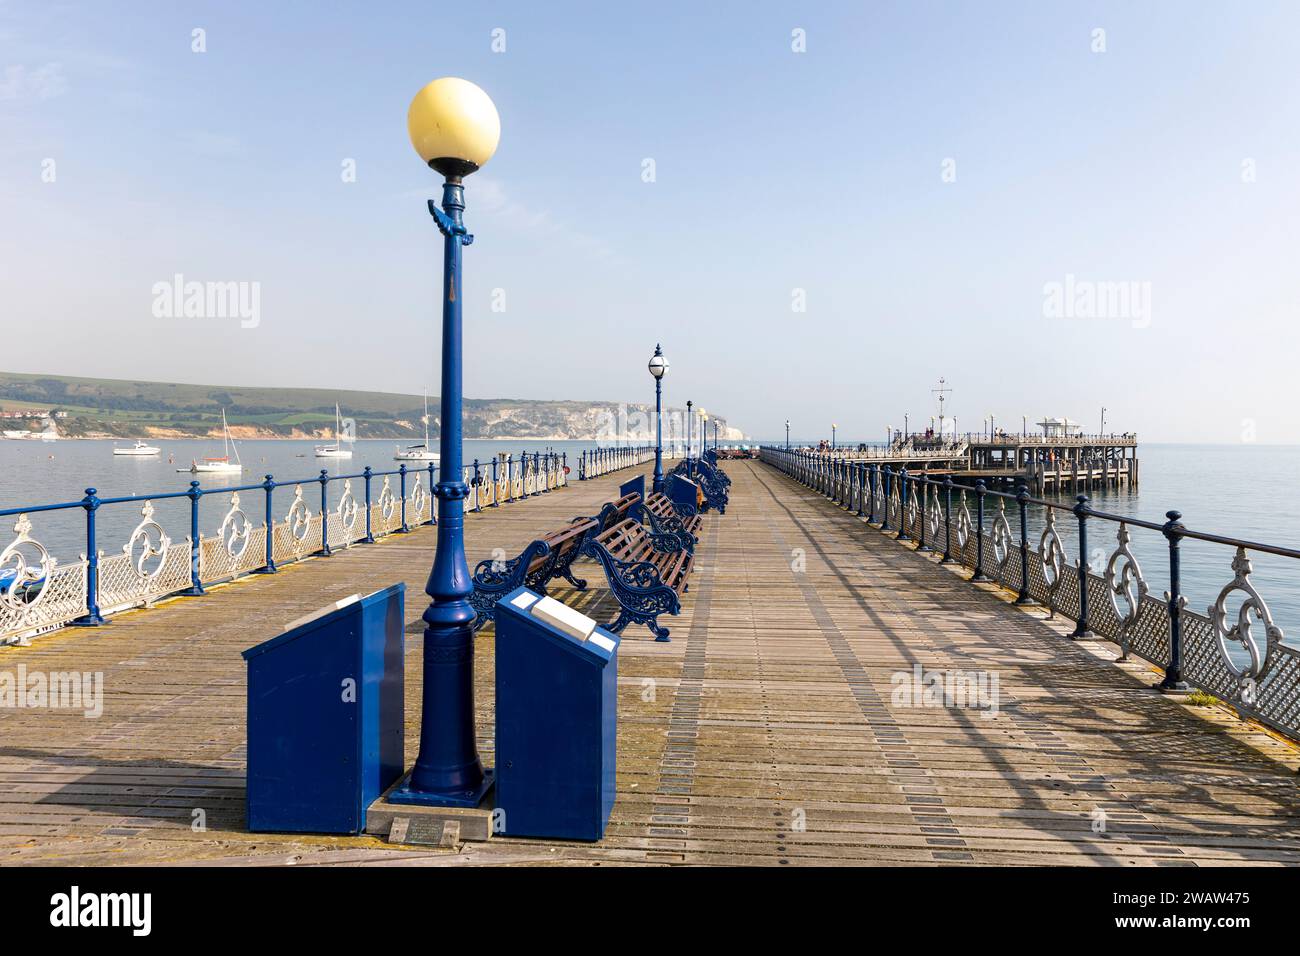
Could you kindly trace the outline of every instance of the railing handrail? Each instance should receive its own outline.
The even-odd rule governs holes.
[[[101,497],[93,487],[79,500],[0,509],[0,518],[18,516],[14,538],[0,549],[0,568],[11,572],[0,578],[0,645],[72,623],[98,625],[107,614],[173,594],[202,595],[204,585],[250,573],[276,573],[279,564],[315,555],[330,556],[335,548],[373,542],[376,536],[410,531],[413,524],[436,524],[432,487],[442,471],[438,462],[401,462],[397,467],[336,474],[324,469],[309,477],[281,480],[268,473],[261,482],[206,487],[194,476],[185,490]],[[568,454],[548,448],[544,451],[502,453],[485,462],[466,463],[459,478],[470,485],[467,503],[470,512],[540,495],[567,486]],[[79,561],[60,564],[31,533],[30,515],[77,509],[85,511],[85,550]],[[122,551],[107,554],[98,546],[98,515],[104,507],[143,503],[141,518]],[[153,518],[153,502],[189,499],[189,535],[175,542]],[[229,504],[217,533],[206,536],[200,531],[200,502],[214,496],[228,496]],[[261,523],[255,526],[238,497],[245,493],[261,493]],[[276,489],[296,488],[289,511],[276,517],[274,503]],[[330,486],[343,481],[343,493],[331,500]],[[621,468],[640,456],[630,448]],[[255,531],[262,543],[255,549],[251,546]],[[107,611],[101,605],[101,596],[107,592]],[[352,481],[364,483],[354,493]],[[145,571],[150,558],[157,566]]]

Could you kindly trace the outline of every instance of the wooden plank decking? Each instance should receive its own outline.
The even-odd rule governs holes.
[[[239,652],[328,601],[404,579],[408,585],[408,764],[415,754],[419,707],[419,616],[435,531],[427,528],[232,584],[210,595],[117,616],[106,628],[58,631],[25,648],[0,648],[0,670],[102,671],[106,687],[102,718],[46,711],[0,710],[0,864],[124,864],[154,862],[345,864],[1010,864],[1157,865],[1280,864],[1300,862],[1296,748],[1217,710],[1190,707],[1144,689],[1152,674],[1142,664],[1114,664],[1107,646],[1069,642],[1060,627],[887,538],[823,499],[756,461],[724,464],[734,481],[728,514],[707,516],[696,572],[669,644],[655,644],[644,628],[629,628],[620,655],[619,797],[606,840],[595,846],[501,839],[451,850],[393,848],[376,839],[253,835],[243,830],[244,667]],[[471,563],[498,548],[514,554],[530,538],[612,497],[630,470],[466,519]],[[892,699],[893,678],[920,664],[926,671],[996,672],[1001,699],[995,717],[973,709],[907,706]],[[492,763],[493,661],[490,629],[477,647],[480,749]],[[599,569],[588,566],[589,592],[555,592],[603,621],[614,617]]]

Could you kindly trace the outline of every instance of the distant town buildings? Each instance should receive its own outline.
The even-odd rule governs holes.
[[[68,418],[68,412],[62,410],[40,409],[0,409],[0,419],[16,420],[31,419],[45,419],[49,418],[64,419]]]

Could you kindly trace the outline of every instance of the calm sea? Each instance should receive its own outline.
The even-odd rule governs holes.
[[[1141,483],[1138,492],[1095,492],[1094,508],[1162,523],[1171,507],[1180,511],[1188,528],[1300,549],[1300,498],[1284,492],[1300,482],[1300,446],[1143,444],[1139,449]],[[113,456],[111,441],[67,440],[53,443],[0,441],[0,509],[80,499],[87,487],[95,487],[101,497],[183,491],[193,476],[175,471],[196,457],[219,452],[219,444],[200,440],[159,441],[163,453],[154,459]],[[357,473],[368,464],[377,470],[395,468],[393,440],[358,440],[351,462],[314,459],[314,441],[240,441],[239,447],[246,470],[242,476],[200,476],[207,495],[201,502],[201,531],[211,533],[218,527],[230,501],[219,489],[258,481],[269,472],[279,480],[312,480],[324,466],[333,474]],[[1255,553],[1253,580],[1291,644],[1300,636],[1300,561]],[[1183,590],[1192,609],[1203,613],[1232,577],[1233,548],[1186,540],[1183,545]],[[33,536],[61,560],[72,560],[86,548],[83,510],[32,514]],[[1161,534],[1134,528],[1132,546],[1153,594],[1161,596],[1168,585],[1168,550]],[[576,456],[594,442],[466,441],[464,459],[487,461],[497,452],[519,453],[552,450],[566,454],[576,474]],[[99,514],[99,547],[108,554],[120,548],[140,518],[138,505],[105,506]],[[175,541],[188,535],[189,501],[157,502],[157,517]],[[1095,520],[1089,526],[1090,560],[1100,571],[1114,547],[1114,524]],[[1077,557],[1077,538],[1073,518],[1057,522],[1071,560]],[[262,492],[245,493],[242,505],[252,519],[261,520]],[[276,491],[275,516],[282,519],[292,495],[290,488]],[[0,551],[12,539],[12,517],[0,523]],[[1036,548],[1042,520],[1031,508],[1031,547]],[[319,499],[318,484],[304,489],[314,511]],[[331,485],[331,501],[337,501],[338,485]]]
[[[231,497],[220,490],[260,482],[270,473],[279,481],[314,481],[323,467],[332,475],[358,474],[367,464],[377,471],[398,468],[392,457],[398,446],[392,439],[355,441],[352,459],[345,461],[314,458],[315,440],[248,440],[237,443],[244,469],[242,475],[192,475],[187,471],[192,459],[223,453],[220,440],[158,440],[161,455],[149,457],[114,456],[112,440],[64,440],[53,442],[0,440],[0,509],[80,500],[88,487],[96,488],[99,498],[186,491],[192,478],[200,480],[205,493],[200,503],[200,532],[215,533],[229,507]],[[86,549],[84,509],[31,514],[32,536],[61,561],[73,560]],[[464,442],[464,461],[489,462],[496,453],[517,454],[552,451],[565,454],[576,480],[578,455],[596,443],[577,441],[550,441],[471,440]],[[98,548],[107,554],[119,551],[140,519],[141,503],[104,505],[97,515]],[[175,541],[189,534],[189,500],[155,501],[155,518]],[[259,490],[241,493],[241,508],[255,521],[261,522],[265,495]],[[275,490],[274,517],[282,520],[292,500],[292,487]],[[12,540],[15,517],[0,519],[0,551]],[[319,484],[314,482],[303,489],[312,511],[319,509]],[[342,488],[337,482],[330,485],[330,501],[336,504]],[[355,480],[352,488],[360,501],[364,483]],[[379,479],[374,480],[373,495],[379,495]]]
[[[1171,508],[1182,512],[1182,523],[1190,529],[1300,550],[1300,496],[1293,496],[1286,490],[1300,484],[1300,446],[1240,445],[1146,444],[1139,445],[1140,479],[1138,491],[1093,491],[1091,506],[1113,514],[1164,523]],[[1252,580],[1290,644],[1300,646],[1300,561],[1252,552]],[[1234,575],[1231,565],[1235,550],[1227,546],[1186,540],[1182,544],[1182,589],[1190,609],[1204,614]],[[1161,598],[1168,587],[1168,550],[1166,538],[1159,533],[1131,527],[1131,549],[1138,559],[1151,594]],[[1116,523],[1092,519],[1089,523],[1089,564],[1101,574],[1115,546]],[[1077,523],[1073,516],[1057,514],[1058,529],[1072,564],[1078,557]],[[1036,551],[1042,529],[1042,509],[1029,509],[1030,547]],[[1014,534],[1020,533],[1015,512],[1008,512]],[[1073,493],[1053,499],[1074,504]],[[857,441],[845,441],[845,447],[857,447]]]

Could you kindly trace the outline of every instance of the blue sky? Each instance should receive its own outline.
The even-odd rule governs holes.
[[[1289,397],[1299,343],[1293,236],[1300,200],[1299,9],[1294,4],[1110,3],[463,3],[0,3],[0,293],[6,328],[3,370],[222,383],[437,391],[439,238],[423,206],[439,185],[410,148],[404,121],[409,98],[430,78],[457,74],[480,84],[498,104],[503,132],[497,157],[467,182],[467,221],[478,240],[466,253],[466,392],[473,397],[644,400],[653,394],[645,363],[659,340],[673,365],[664,385],[675,405],[690,398],[759,436],[777,437],[790,417],[797,437],[875,438],[910,414],[913,426],[935,413],[930,389],[944,375],[961,429],[1065,414],[1092,426],[1106,405],[1108,426],[1155,440],[1300,442],[1300,420]],[[259,282],[260,322],[155,317],[152,287],[180,272],[187,280]],[[1083,283],[1139,283],[1151,296],[1147,314],[1083,318],[1046,315],[1045,288],[1070,276]],[[205,30],[206,53],[191,51],[193,29]],[[807,52],[792,51],[793,30],[804,30]],[[505,30],[505,52],[493,52],[493,30]],[[356,182],[342,179],[344,161],[355,160]],[[494,290],[504,290],[505,312],[492,311]]]

